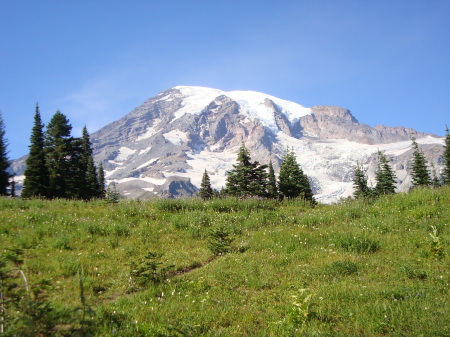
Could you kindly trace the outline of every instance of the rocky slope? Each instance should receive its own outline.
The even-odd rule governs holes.
[[[276,172],[286,148],[293,148],[302,167],[311,180],[317,199],[323,202],[332,202],[352,194],[352,174],[357,161],[366,166],[371,182],[376,168],[376,152],[381,149],[388,156],[399,179],[398,191],[406,190],[410,186],[409,169],[412,150],[410,138],[413,134],[426,153],[430,162],[440,168],[439,158],[442,151],[443,138],[400,127],[377,126],[373,128],[360,122],[347,110],[339,107],[321,106],[306,108],[298,104],[260,93],[248,91],[236,91],[226,92],[215,89],[196,87],[174,87],[151,98],[119,120],[108,125],[91,135],[96,162],[102,161],[107,174],[108,183],[115,182],[119,191],[126,196],[134,198],[146,198],[156,196],[167,196],[176,197],[192,195],[200,185],[202,175],[205,169],[209,172],[213,187],[220,189],[225,184],[227,172],[235,162],[237,151],[243,141],[249,149],[253,159],[263,163],[273,161]]]

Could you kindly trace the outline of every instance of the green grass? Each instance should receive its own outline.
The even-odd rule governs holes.
[[[67,312],[80,305],[79,272],[83,270],[86,301],[96,312],[96,332],[98,336],[389,336],[450,336],[450,286],[450,187],[438,189],[421,189],[368,201],[347,200],[335,205],[319,205],[313,208],[298,200],[282,202],[275,201],[226,199],[203,202],[197,199],[183,200],[122,201],[117,204],[60,200],[48,201],[40,200],[0,199],[0,240],[2,248],[22,248],[25,252],[23,269],[32,284],[43,278],[50,280],[53,288],[48,297],[55,308]],[[165,282],[149,282],[130,293],[130,270],[132,263],[140,263],[149,251],[161,255],[156,268],[168,270]],[[215,254],[211,249],[211,235],[219,229],[225,232],[231,240],[231,247],[226,254]],[[433,227],[439,238],[439,252],[433,242]]]

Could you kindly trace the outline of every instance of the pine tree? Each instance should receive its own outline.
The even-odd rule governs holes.
[[[47,126],[47,129],[45,135],[45,148],[47,163],[49,169],[50,183],[50,197],[55,198],[66,198],[76,193],[73,191],[69,191],[68,181],[70,168],[69,159],[74,158],[74,154],[80,150],[76,149],[75,148],[71,134],[72,127],[69,122],[66,116],[58,110],[53,116]],[[71,175],[78,176],[78,172],[70,172]]]
[[[46,156],[44,150],[44,134],[43,130],[44,126],[41,119],[38,103],[36,104],[34,120],[34,124],[30,140],[30,150],[29,155],[26,161],[25,178],[22,191],[21,196],[25,198],[36,197],[49,197],[49,172],[46,163]]]
[[[450,184],[450,132],[448,127],[446,124],[446,133],[444,149],[443,157],[444,161],[444,168],[442,176],[442,180],[443,184]]]
[[[204,200],[208,200],[212,198],[213,196],[213,189],[212,189],[209,176],[206,170],[205,168],[205,170],[202,178],[201,187],[199,193],[200,197]]]
[[[395,193],[395,182],[396,178],[394,173],[385,155],[378,151],[379,163],[375,178],[377,183],[375,189],[375,193],[378,195],[391,194]]]
[[[427,162],[423,153],[420,149],[414,137],[412,140],[412,146],[414,150],[413,155],[413,160],[411,169],[412,181],[413,187],[426,186],[431,185],[431,179],[428,170],[427,166]]]
[[[267,193],[267,197],[273,199],[278,199],[279,195],[276,180],[272,162],[271,160],[268,167],[268,174]]]
[[[369,186],[368,185],[367,179],[363,170],[363,167],[359,164],[357,164],[357,165],[354,172],[353,187],[354,185],[354,196],[356,199],[365,198],[369,197],[371,194],[371,190]]]
[[[98,192],[97,197],[101,198],[105,198],[106,193],[105,184],[106,183],[105,178],[105,173],[104,171],[102,162],[99,163],[98,172],[98,180],[97,178],[98,184]]]
[[[5,137],[5,127],[1,112],[0,113],[0,195],[8,195],[7,191],[10,184],[9,179],[10,181],[11,174],[7,170],[10,165],[10,160],[9,162],[7,147],[8,143]]]
[[[282,160],[282,163],[280,168],[279,179],[278,185],[280,194],[284,198],[295,198],[299,197],[312,202],[314,201],[313,194],[310,185],[308,177],[304,173],[297,161],[294,153],[292,150],[288,150]]]

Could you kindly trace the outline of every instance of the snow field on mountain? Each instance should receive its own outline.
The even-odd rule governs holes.
[[[238,103],[240,107],[241,113],[251,118],[260,120],[263,125],[275,133],[280,132],[277,125],[273,114],[273,110],[264,104],[265,99],[271,100],[275,103],[291,122],[295,122],[301,117],[311,113],[311,109],[302,106],[296,103],[274,97],[263,93],[252,91],[232,91],[228,92],[215,89],[200,87],[188,87],[180,86],[174,88],[180,90],[183,96],[183,107],[175,113],[175,120],[187,113],[194,114],[198,114],[202,112],[207,105],[213,101],[217,97],[223,95],[227,96]]]
[[[320,191],[315,197],[320,201],[326,203],[336,202],[341,198],[353,195],[353,172],[358,162],[363,164],[367,162],[368,158],[379,151],[383,152],[387,155],[398,155],[408,151],[411,147],[411,141],[406,141],[387,144],[383,144],[367,145],[340,139],[332,140],[328,140],[321,142],[312,142],[306,138],[297,139],[282,133],[277,134],[278,144],[288,144],[293,150],[296,155],[298,161],[305,173],[317,183]],[[428,137],[416,140],[420,144],[443,144],[443,139]],[[404,181],[406,172],[398,171],[398,178]]]

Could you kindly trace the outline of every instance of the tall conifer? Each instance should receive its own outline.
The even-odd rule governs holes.
[[[86,126],[84,126],[82,131],[81,146],[81,158],[83,174],[83,182],[85,186],[83,196],[84,199],[90,199],[98,197],[99,185],[98,179],[97,170],[94,163],[92,147],[89,134],[87,130]]]
[[[205,168],[205,170],[202,178],[201,187],[199,193],[200,197],[204,200],[208,200],[212,198],[213,196],[213,189],[212,189],[209,176],[206,170]]]
[[[354,197],[357,199],[369,197],[371,193],[370,194],[371,189],[369,188],[366,176],[364,171],[362,165],[358,164],[357,165],[354,172],[353,187],[354,185]]]
[[[9,181],[11,176],[7,170],[10,165],[10,160],[9,162],[7,147],[8,143],[5,137],[5,127],[3,119],[1,112],[0,113],[0,195],[7,195],[8,186],[11,185]]]
[[[268,177],[267,190],[267,194],[268,198],[277,199],[279,196],[277,184],[273,166],[272,161],[270,161],[268,168]]]
[[[105,173],[104,171],[102,162],[99,163],[98,172],[98,192],[97,197],[102,198],[104,198],[106,194],[105,183],[106,183],[105,178]]]
[[[225,193],[232,196],[236,196],[253,195],[250,185],[252,181],[252,173],[254,165],[252,164],[250,154],[247,148],[242,144],[239,150],[237,158],[237,163],[233,165],[233,169],[228,172],[226,184],[225,189]]]
[[[395,182],[396,178],[394,173],[385,155],[378,151],[379,162],[378,167],[375,178],[377,183],[375,189],[375,193],[378,195],[391,194],[395,193]]]
[[[238,151],[237,163],[233,165],[233,169],[228,172],[226,184],[223,193],[228,195],[241,197],[242,196],[253,196],[266,197],[267,193],[266,189],[267,185],[267,165],[260,165],[257,161],[253,162],[251,160],[250,153],[243,143]]]
[[[312,190],[310,186],[309,180],[307,176],[303,171],[297,161],[293,150],[287,150],[286,154],[284,155],[280,169],[279,177],[279,181],[278,185],[281,196],[285,198],[295,198],[299,197],[312,202],[314,201]]]
[[[443,157],[444,161],[444,168],[442,176],[442,182],[445,184],[450,184],[450,132],[448,127],[446,124],[446,133],[444,149]]]
[[[45,148],[50,177],[50,196],[56,198],[67,198],[70,194],[68,187],[69,171],[71,167],[69,163],[70,158],[73,158],[74,148],[72,143],[71,132],[72,128],[67,117],[58,110],[53,116],[47,126],[47,129],[45,135]]]
[[[25,198],[36,197],[49,197],[49,172],[46,163],[46,156],[44,150],[44,130],[43,132],[44,125],[42,122],[38,104],[36,104],[34,122],[30,139],[30,150],[29,155],[26,161],[25,178],[22,191],[21,196]]]
[[[427,186],[431,185],[431,178],[427,166],[427,162],[423,153],[416,142],[415,138],[412,138],[412,146],[414,150],[411,170],[412,180],[413,187],[423,186]]]

